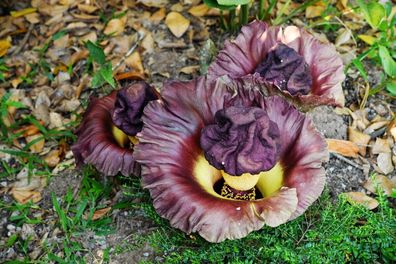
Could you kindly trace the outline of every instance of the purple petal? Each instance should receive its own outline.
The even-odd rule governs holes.
[[[322,43],[304,30],[293,26],[289,26],[284,29],[274,26],[269,26],[265,23],[260,21],[255,21],[246,26],[242,27],[241,32],[233,42],[226,42],[224,49],[220,52],[216,59],[210,66],[208,70],[208,79],[215,80],[222,76],[226,75],[233,79],[243,77],[254,73],[259,64],[263,62],[269,52],[282,43],[295,50],[298,54],[302,56],[309,67],[312,80],[311,92],[306,95],[298,94],[294,97],[295,91],[283,91],[286,98],[292,97],[290,101],[306,108],[324,104],[343,106],[345,101],[341,84],[345,78],[342,61],[335,49],[333,45]],[[261,81],[265,87],[265,79],[261,77]]]
[[[208,241],[215,242],[243,237],[252,231],[260,229],[264,225],[277,226],[300,214],[313,202],[323,189],[324,180],[321,162],[326,155],[325,144],[319,133],[315,131],[306,117],[285,101],[278,97],[264,97],[252,89],[238,89],[207,81],[202,77],[189,82],[167,82],[162,90],[162,100],[151,101],[145,109],[143,119],[145,125],[138,135],[140,143],[136,146],[134,155],[137,161],[142,164],[142,181],[145,188],[149,189],[156,211],[163,217],[169,220],[171,225],[188,233],[197,232]],[[248,107],[259,107],[267,111],[270,120],[275,120],[279,128],[282,145],[280,152],[280,162],[285,170],[285,186],[269,197],[252,201],[242,201],[225,199],[216,193],[212,187],[219,178],[219,171],[209,165],[203,155],[200,142],[202,128],[215,122],[214,114],[232,103]],[[207,163],[203,174],[209,187],[196,176],[195,165],[202,160]]]
[[[269,119],[267,114],[263,109],[256,107],[236,107],[232,106],[218,111],[215,115],[215,124],[204,127],[201,133],[200,143],[202,148],[209,163],[218,169],[223,170],[231,175],[240,175],[244,173],[258,174],[259,172],[269,170],[276,164],[278,156],[279,138],[279,130],[276,124]]]
[[[306,94],[310,92],[312,83],[312,78],[308,66],[303,57],[298,54],[295,50],[283,44],[279,44],[272,50],[268,53],[265,60],[259,64],[256,70],[266,81],[273,83],[282,90],[287,90],[291,95],[302,94]]]
[[[118,91],[116,100],[112,116],[113,123],[120,129],[125,133],[131,136],[135,135],[142,130],[143,123],[140,116],[142,116],[144,107],[148,104],[149,101],[155,100],[159,98],[158,92],[152,87],[145,82],[140,82],[128,86]]]
[[[99,171],[106,175],[112,176],[120,172],[124,175],[128,175],[132,174],[140,176],[140,166],[137,164],[132,156],[134,150],[127,148],[123,148],[118,145],[112,134],[112,126],[111,111],[113,110],[116,99],[116,90],[109,95],[102,98],[91,98],[89,106],[84,115],[83,120],[76,132],[78,139],[76,143],[71,148],[75,157],[77,165],[87,164],[91,164]]]

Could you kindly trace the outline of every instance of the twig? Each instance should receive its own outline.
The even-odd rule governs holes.
[[[142,32],[138,32],[138,38],[136,42],[135,43],[121,59],[116,65],[112,67],[112,71],[115,71],[125,60],[125,59],[133,53],[140,43],[140,41],[144,38],[145,34]]]
[[[358,164],[340,155],[336,153],[330,153],[330,154],[339,159],[347,163],[352,166],[361,170],[364,171],[364,168]]]
[[[26,33],[20,44],[14,51],[12,54],[12,56],[14,56],[20,52],[26,44],[34,27],[34,24],[30,24],[30,25],[27,32]]]

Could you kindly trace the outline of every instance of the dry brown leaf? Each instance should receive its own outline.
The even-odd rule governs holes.
[[[183,7],[181,3],[175,3],[177,4],[173,4],[170,9],[172,11],[178,12],[182,12],[183,11]]]
[[[88,33],[89,34],[84,35],[79,38],[79,42],[82,44],[88,41],[90,41],[94,43],[97,41],[97,35],[95,31],[92,31]]]
[[[389,124],[389,121],[385,120],[387,121],[381,121],[375,122],[368,126],[364,131],[364,133],[369,134],[373,133],[374,131],[379,129]]]
[[[144,38],[141,43],[141,46],[145,49],[144,54],[147,53],[149,54],[153,52],[154,50],[154,40],[151,33],[149,31],[146,36]]]
[[[392,154],[390,153],[380,153],[377,158],[377,164],[380,170],[381,170],[380,172],[386,175],[394,171],[394,167],[392,163]]]
[[[44,159],[48,166],[52,168],[56,166],[60,161],[60,157],[61,151],[59,149],[55,149],[48,153]]]
[[[89,14],[94,12],[99,9],[98,8],[98,7],[90,5],[83,4],[79,4],[78,6],[77,4],[78,9],[83,12],[89,13]]]
[[[191,22],[179,13],[177,12],[170,12],[166,17],[165,22],[172,34],[178,38],[180,38],[187,30]]]
[[[68,65],[73,65],[77,62],[88,57],[89,53],[90,52],[86,49],[84,50],[80,50],[72,54],[72,55],[69,62],[68,61]]]
[[[306,18],[313,18],[321,16],[321,15],[324,11],[325,10],[325,6],[319,5],[315,6],[309,6],[306,8],[306,12],[305,14]]]
[[[135,51],[129,56],[125,59],[125,64],[132,69],[140,73],[144,73],[144,70],[142,62],[141,57],[138,51]]]
[[[99,18],[99,16],[84,14],[85,13],[79,14],[77,14],[73,13],[72,16],[79,19],[87,21],[92,20],[98,20]]]
[[[4,56],[6,54],[8,50],[11,46],[11,38],[9,37],[5,39],[1,39],[0,42],[0,57]]]
[[[160,8],[159,10],[154,13],[150,16],[150,20],[155,23],[158,23],[165,18],[166,13],[165,12],[165,8]]]
[[[149,7],[156,7],[158,8],[163,7],[170,1],[168,0],[138,0],[137,2]]]
[[[35,143],[28,148],[34,153],[39,153],[43,150],[45,142],[45,140],[42,134],[41,133],[37,133],[37,134],[29,136],[26,137],[27,144],[33,141],[34,139]],[[42,138],[37,141],[35,141],[39,138]]]
[[[348,128],[348,133],[349,139],[351,142],[356,143],[359,147],[359,153],[363,156],[367,155],[366,154],[366,152],[367,146],[371,138],[369,135],[363,133],[356,130],[351,127]]]
[[[386,153],[390,153],[391,151],[389,143],[387,139],[385,139],[377,138],[375,142],[375,143],[372,148],[372,152],[373,154]]]
[[[204,4],[199,4],[201,5],[194,6],[188,10],[189,13],[194,16],[199,17],[205,16],[208,12],[209,11],[209,7],[208,6]]]
[[[354,143],[350,141],[335,139],[326,139],[328,146],[329,151],[332,152],[340,154],[344,156],[350,157],[357,158],[358,156],[359,147]]]
[[[38,133],[39,131],[39,130],[35,125],[31,124],[32,125],[27,125],[22,127],[17,130],[14,131],[14,134],[22,133],[22,136],[25,137],[34,135]],[[39,121],[40,124],[43,125],[44,125],[44,123],[43,121]]]
[[[39,202],[42,198],[41,193],[37,191],[28,191],[20,190],[22,191],[16,190],[11,190],[11,193],[14,199],[18,202],[24,204],[30,201],[31,201],[34,203],[35,203]]]
[[[111,19],[106,26],[106,27],[104,30],[104,34],[108,35],[112,35],[115,36],[119,35],[124,32],[126,21],[126,16],[125,16],[121,18]]]
[[[384,191],[385,194],[389,196],[392,194],[392,189],[395,188],[396,188],[396,183],[391,181],[390,179],[383,175],[376,175],[372,178],[368,179],[364,185],[364,188],[368,190],[373,193],[377,193],[377,188],[379,188]]]
[[[181,68],[179,72],[186,74],[193,74],[197,72],[199,70],[200,66],[198,65],[191,65],[193,66],[188,66]]]
[[[335,42],[335,46],[340,46],[350,41],[352,36],[351,31],[346,29],[342,29],[337,37]]]
[[[133,80],[144,80],[145,78],[144,74],[140,72],[132,70],[132,71],[125,72],[117,74],[115,77],[115,79],[119,81],[122,80],[126,79]]]
[[[37,12],[33,12],[35,13],[27,14],[25,17],[25,18],[28,22],[32,24],[36,24],[40,22],[39,14]]]
[[[95,211],[92,217],[92,220],[96,220],[101,218],[107,214],[111,209],[111,207],[107,207],[107,208],[100,209]]]
[[[368,209],[371,210],[375,209],[379,204],[377,200],[366,195],[366,194],[359,192],[347,192],[349,193],[344,193],[344,194],[349,202],[352,204],[357,204],[362,205]]]

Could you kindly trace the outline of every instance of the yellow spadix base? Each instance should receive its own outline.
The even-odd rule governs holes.
[[[221,196],[217,193],[215,191],[213,187],[216,182],[222,177],[229,186],[237,190],[244,191],[249,190],[255,187],[258,189],[264,198],[270,196],[278,191],[283,186],[284,178],[284,172],[280,163],[277,163],[271,170],[254,175],[251,175],[247,173],[240,176],[233,176],[217,169],[210,165],[203,155],[196,160],[193,172],[196,180],[197,180],[203,189],[214,196],[225,199],[230,199]]]
[[[259,174],[260,176],[256,186],[260,191],[262,193],[263,197],[266,197],[271,195],[276,192],[283,186],[284,176],[284,172],[282,167],[280,163],[277,163],[272,169],[268,171],[262,172]]]
[[[124,148],[129,141],[128,135],[126,135],[123,131],[116,127],[117,126],[112,125],[112,133],[115,139],[119,146],[123,147]]]
[[[246,191],[252,189],[257,183],[260,177],[260,174],[253,175],[248,173],[245,173],[239,176],[234,176],[230,175],[223,171],[221,171],[224,181],[231,187],[237,190],[244,191]]]

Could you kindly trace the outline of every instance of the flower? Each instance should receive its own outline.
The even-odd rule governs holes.
[[[289,26],[283,29],[277,26],[268,26],[265,22],[255,21],[246,26],[242,27],[241,32],[234,41],[227,41],[223,50],[219,52],[218,56],[208,69],[208,77],[213,80],[226,75],[232,79],[243,78],[250,75],[260,84],[265,93],[272,94],[280,94],[303,109],[325,104],[343,106],[345,101],[341,84],[345,77],[343,70],[343,63],[333,45],[322,43],[304,30],[293,26]],[[267,84],[274,84],[274,88]]]
[[[142,185],[149,190],[156,210],[161,216],[169,220],[171,225],[187,233],[197,232],[208,241],[214,242],[240,238],[267,225],[275,227],[299,216],[314,202],[323,190],[325,179],[322,163],[328,157],[325,141],[313,126],[310,120],[293,106],[279,96],[264,97],[257,88],[248,87],[242,82],[234,82],[233,86],[227,86],[219,82],[208,81],[204,76],[188,82],[166,82],[161,90],[162,100],[151,101],[144,110],[143,121],[143,130],[138,134],[139,144],[135,149],[134,157],[142,166]]]
[[[78,139],[76,143],[71,147],[76,160],[77,165],[87,164],[91,164],[98,170],[106,175],[112,176],[120,172],[124,175],[140,175],[140,167],[133,157],[133,145],[137,144],[138,142],[135,136],[142,128],[142,123],[141,118],[144,108],[150,100],[154,100],[158,98],[158,93],[150,86],[146,83],[140,82],[128,86],[118,91],[114,91],[108,95],[101,98],[91,98],[89,106],[84,115],[82,122],[76,132]]]

